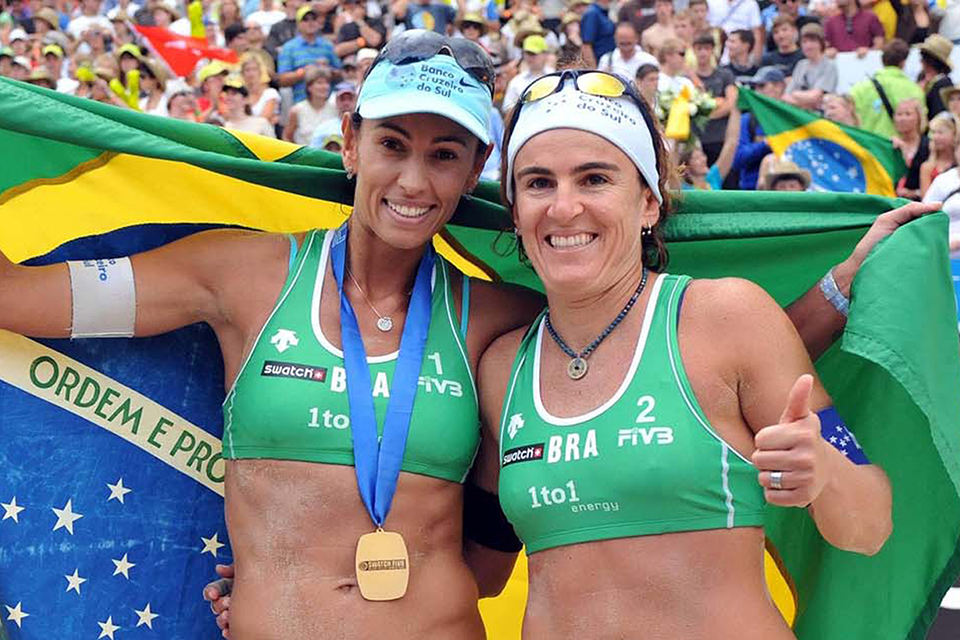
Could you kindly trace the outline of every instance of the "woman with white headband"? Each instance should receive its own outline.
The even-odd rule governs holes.
[[[794,637],[767,595],[763,568],[765,505],[808,508],[822,536],[839,548],[865,554],[877,553],[891,532],[891,492],[885,476],[852,441],[843,453],[820,435],[822,426],[845,429],[818,379],[800,337],[780,307],[756,285],[740,279],[700,280],[665,273],[668,256],[659,232],[669,211],[664,145],[644,102],[617,76],[595,71],[566,71],[539,79],[528,87],[514,111],[505,136],[502,195],[511,208],[520,245],[545,286],[549,306],[530,327],[500,337],[480,360],[480,388],[485,437],[499,442],[499,453],[486,447],[477,475],[482,487],[495,492],[529,555],[529,591],[523,639],[647,637],[724,640],[786,640]]]
[[[511,569],[516,539],[499,540],[489,521],[501,516],[495,496],[480,505],[463,486],[480,443],[474,375],[480,355],[494,338],[532,318],[542,305],[540,297],[466,279],[432,251],[431,241],[478,179],[488,153],[493,69],[487,54],[473,42],[410,30],[388,44],[374,61],[358,98],[357,112],[345,118],[343,160],[354,187],[354,214],[339,230],[315,230],[295,236],[236,230],[211,230],[131,258],[30,268],[14,265],[0,255],[0,327],[29,335],[55,337],[148,336],[200,321],[211,324],[220,343],[228,388],[224,407],[225,509],[237,573],[229,624],[234,638],[297,639],[483,640],[484,630],[477,606],[478,595],[498,591]],[[466,533],[479,544],[464,543],[464,503],[483,530]]]

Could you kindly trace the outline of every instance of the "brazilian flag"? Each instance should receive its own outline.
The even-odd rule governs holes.
[[[199,595],[217,563],[232,559],[222,515],[223,473],[219,405],[223,397],[222,364],[213,334],[206,326],[192,326],[157,338],[122,340],[32,340],[0,330],[0,625],[12,640],[154,632],[172,640],[215,637],[213,621]],[[849,322],[839,341],[816,363],[819,373],[864,449],[890,475],[894,500],[894,533],[874,558],[843,552],[825,544],[805,510],[771,508],[768,523],[768,584],[784,617],[803,640],[921,640],[960,569],[957,547],[960,525],[960,349],[947,245],[947,218],[941,213],[909,223],[879,245],[866,260],[854,284]],[[0,79],[0,249],[13,260],[41,264],[66,259],[112,258],[155,247],[206,228],[231,226],[286,232],[339,225],[349,214],[353,196],[337,156],[272,140],[138,113]],[[845,258],[876,217],[895,203],[882,197],[846,194],[687,193],[666,226],[673,271],[700,277],[740,276],[755,280],[784,306],[800,296],[832,265]],[[439,250],[472,276],[541,287],[534,273],[520,263],[502,230],[510,224],[493,184],[481,184],[435,241]],[[526,588],[523,559],[503,596],[480,603],[490,638],[518,640]]]
[[[813,191],[865,193],[894,197],[896,193],[896,183],[906,171],[901,154],[894,149],[889,139],[858,128],[834,122],[816,114],[770,98],[745,88],[740,88],[739,108],[753,113],[761,126],[771,149],[778,156],[788,158],[811,173]]]

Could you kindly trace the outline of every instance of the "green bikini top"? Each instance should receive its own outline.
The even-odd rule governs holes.
[[[267,458],[347,465],[354,463],[345,370],[341,350],[332,345],[321,329],[319,314],[324,277],[327,269],[332,232],[314,230],[307,235],[303,249],[294,261],[275,308],[267,320],[224,403],[224,457],[230,459]],[[462,483],[471,466],[479,444],[478,400],[464,342],[467,304],[464,308],[462,328],[457,326],[450,283],[452,267],[438,255],[432,281],[432,316],[401,470]],[[383,424],[397,353],[368,358],[379,433]],[[469,295],[468,278],[464,278],[464,300]]]
[[[766,502],[754,467],[712,429],[693,393],[682,364],[678,348],[677,327],[681,297],[690,279],[684,276],[660,275],[654,282],[632,362],[625,378],[605,403],[584,415],[566,418],[552,416],[541,401],[540,354],[545,335],[542,314],[524,338],[516,358],[501,421],[499,498],[504,511],[530,553],[564,545],[616,538],[706,529],[763,526]],[[603,375],[598,369],[587,375]]]

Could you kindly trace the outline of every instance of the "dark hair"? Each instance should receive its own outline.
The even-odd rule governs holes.
[[[939,74],[949,74],[952,69],[941,60],[926,51],[921,50],[920,54],[922,62],[927,64],[934,68],[935,71]]]
[[[739,29],[731,32],[730,36],[735,35],[742,41],[747,44],[749,49],[752,49],[754,46],[756,41],[754,33],[750,30],[744,29]]]
[[[656,165],[659,181],[657,185],[662,197],[659,220],[651,229],[651,233],[641,237],[643,263],[652,270],[661,271],[666,268],[669,260],[669,253],[663,235],[663,227],[671,211],[671,196],[668,190],[668,179],[671,174],[670,160],[662,132],[655,117],[651,113],[650,108],[643,99],[635,95],[629,88],[624,96],[631,100],[639,109],[646,127],[650,131],[656,159]],[[514,112],[522,108],[524,103],[519,100],[505,116],[505,127],[502,145],[500,192],[501,202],[512,211],[513,205],[508,203],[506,192],[507,186],[513,177],[508,173],[508,151],[511,137],[519,119]],[[517,249],[522,262],[526,259],[522,247],[522,242],[517,238]],[[647,183],[637,168],[637,175],[643,185]]]
[[[882,54],[882,63],[885,67],[892,66],[899,66],[903,64],[909,53],[909,45],[903,40],[899,38],[894,38],[884,46]]]
[[[634,32],[639,34],[636,27],[632,21],[628,20],[622,20],[617,23],[616,28],[621,28],[619,27],[627,26],[631,28]]]
[[[660,68],[656,65],[651,63],[647,63],[641,65],[637,70],[634,78],[638,81],[642,81],[645,77],[654,72],[658,72]]]
[[[696,5],[708,5],[708,4],[707,0],[690,0],[688,4],[688,8],[690,8]]]
[[[693,46],[695,47],[699,45],[707,45],[716,48],[716,42],[713,33],[709,30],[705,30],[696,34],[693,41]]]
[[[239,23],[232,23],[226,27],[223,32],[225,45],[228,45],[235,39],[246,31],[246,27]]]

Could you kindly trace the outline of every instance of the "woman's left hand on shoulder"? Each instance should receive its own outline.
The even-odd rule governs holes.
[[[758,478],[759,482],[765,489],[765,497],[768,503],[783,506],[805,507],[813,502],[820,494],[827,482],[829,461],[827,448],[820,434],[820,420],[810,407],[810,401],[814,380],[810,374],[803,374],[797,380],[790,391],[786,405],[777,424],[767,426],[756,433],[754,440],[756,449],[752,455],[752,461],[760,472]],[[780,473],[780,488],[775,488],[772,473]]]

